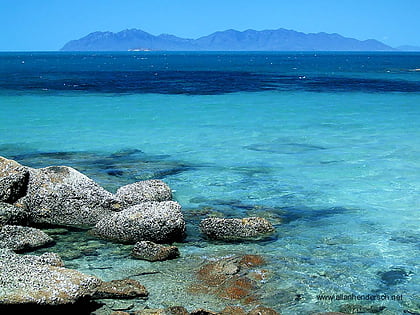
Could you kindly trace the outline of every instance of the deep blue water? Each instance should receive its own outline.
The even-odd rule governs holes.
[[[268,277],[258,290],[261,304],[275,308],[283,314],[311,314],[315,312],[345,310],[346,304],[356,304],[366,307],[386,307],[380,314],[400,314],[420,311],[419,243],[420,175],[420,53],[200,53],[129,52],[123,53],[0,53],[0,154],[29,166],[70,165],[83,172],[111,191],[126,183],[158,177],[172,186],[176,200],[181,203],[188,225],[186,242],[178,245],[183,256],[175,262],[151,263],[129,258],[130,248],[92,239],[79,232],[73,232],[58,239],[57,246],[48,249],[60,252],[68,266],[110,281],[149,270],[160,273],[136,278],[147,286],[151,294],[148,302],[137,301],[136,307],[158,307],[181,304],[191,310],[199,307],[217,310],[237,302],[205,295],[187,293],[187,287],[194,282],[194,271],[208,258],[215,259],[233,254],[253,253],[264,256],[267,262]],[[209,214],[229,217],[262,216],[272,221],[277,230],[276,235],[264,241],[228,244],[207,242],[199,233],[196,225]],[[377,302],[343,301],[326,302],[317,300],[317,294],[350,294],[361,295],[378,294],[403,295],[404,299]]]
[[[402,53],[382,54],[355,53],[351,54],[337,53],[257,53],[250,55],[246,53],[152,53],[114,53],[86,54],[76,53],[44,54],[40,53],[10,54],[2,53],[0,88],[18,91],[81,91],[105,93],[151,93],[174,94],[220,94],[238,92],[253,92],[269,90],[289,91],[334,92],[348,91],[373,92],[419,92],[420,84],[416,78],[416,71],[418,64],[419,54]]]

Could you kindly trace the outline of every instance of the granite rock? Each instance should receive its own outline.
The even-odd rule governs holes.
[[[14,251],[25,251],[45,246],[53,243],[53,239],[41,230],[35,228],[13,225],[5,225],[0,228],[0,248],[6,248],[10,249]]]
[[[27,222],[28,215],[24,208],[20,207],[10,204],[4,202],[0,202],[0,226],[8,224],[13,225],[25,225]]]
[[[17,161],[10,160],[0,156],[0,201],[9,203],[13,203],[26,194],[29,177],[29,168],[23,166],[16,162]]]
[[[132,253],[134,257],[139,259],[151,261],[162,261],[177,258],[180,254],[178,248],[174,246],[165,246],[149,241],[141,241],[136,243],[133,249]]]
[[[172,200],[172,192],[169,186],[160,180],[148,180],[144,181],[136,182],[135,183],[120,187],[116,193],[116,197],[121,200],[124,206],[129,206],[145,202],[152,201],[168,201]]]
[[[31,169],[30,173],[27,193],[25,197],[21,198],[18,202],[24,204],[28,211],[30,222],[38,224],[64,225],[75,226],[91,226],[97,223],[100,219],[117,211],[121,210],[121,203],[117,200],[115,196],[101,187],[91,179],[71,167],[61,166],[52,166],[39,169]]]
[[[250,240],[262,238],[274,232],[275,230],[271,223],[265,219],[257,217],[237,218],[232,219],[211,217],[212,218],[207,218],[201,221],[200,225],[200,229],[208,238],[218,240]]]
[[[107,282],[102,282],[97,288],[92,298],[97,299],[129,299],[148,296],[148,292],[145,287],[135,280],[131,279],[124,279],[122,280],[114,280]]]
[[[53,265],[49,264],[51,257],[47,257],[27,255],[18,255],[7,249],[0,249],[0,259],[2,263],[0,265],[0,305],[19,305],[23,304],[54,305],[72,304],[83,298],[90,297],[101,282],[98,278],[86,275],[78,271],[56,266],[56,259],[52,259]]]
[[[104,218],[98,222],[93,230],[94,234],[100,237],[123,243],[135,243],[139,241],[146,240],[158,243],[169,243],[183,239],[185,232],[185,221],[181,211],[181,207],[177,202],[171,201],[166,201],[162,202],[148,202],[133,206],[111,215]]]

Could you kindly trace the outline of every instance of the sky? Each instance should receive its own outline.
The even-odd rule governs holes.
[[[227,29],[235,29],[241,31],[249,29],[259,30],[285,28],[307,33],[328,32],[362,40],[374,38],[393,47],[404,45],[413,45],[420,46],[420,0],[0,0],[0,51],[45,51],[58,50],[68,41],[81,38],[94,31],[109,31],[116,32],[126,29],[137,28],[155,35],[166,33],[186,38],[196,38]]]

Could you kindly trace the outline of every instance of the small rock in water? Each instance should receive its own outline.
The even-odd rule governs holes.
[[[168,201],[172,200],[172,192],[169,186],[160,180],[146,180],[127,185],[119,188],[116,193],[116,197],[121,200],[124,204],[124,206],[129,206],[149,201]]]
[[[45,246],[53,243],[53,239],[41,230],[35,228],[29,227],[10,225],[4,225],[0,230],[0,248],[8,248],[14,251],[25,251]]]
[[[379,313],[383,311],[383,310],[387,308],[385,306],[371,305],[368,306],[355,304],[344,304],[339,307],[339,311],[352,314],[357,313]]]
[[[190,313],[190,315],[217,315],[217,313],[207,310],[203,309],[197,309],[199,310],[195,310]]]
[[[92,295],[94,299],[131,299],[139,297],[147,297],[149,293],[144,286],[137,281],[132,279],[125,279],[123,280],[115,280],[107,282],[103,282],[96,288],[96,292]]]
[[[266,307],[260,306],[252,310],[247,314],[249,315],[280,315],[280,313],[279,313],[273,309]]]
[[[141,241],[136,243],[133,249],[132,255],[136,258],[151,261],[162,261],[177,258],[180,254],[178,248],[174,246],[165,246],[148,241]]]
[[[275,230],[271,223],[266,220],[267,219],[256,217],[252,217],[237,219],[215,218],[213,217],[202,220],[200,224],[200,229],[205,235],[211,239],[220,240],[248,240],[259,239],[273,233]]]
[[[163,309],[146,309],[137,311],[132,314],[134,315],[187,315],[191,314],[187,311],[187,309],[181,306],[172,306],[174,307],[170,307]]]
[[[247,313],[242,307],[236,306],[227,306],[218,314],[221,315],[246,315]]]

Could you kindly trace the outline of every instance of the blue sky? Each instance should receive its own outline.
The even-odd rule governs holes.
[[[57,50],[71,39],[77,39],[95,31],[110,31],[117,32],[125,29],[138,28],[153,34],[168,33],[187,38],[197,38],[219,30],[234,29],[240,30],[253,29],[259,30],[285,28],[305,32],[317,32],[338,33],[344,36],[356,38],[361,40],[374,38],[394,47],[406,44],[420,46],[420,0],[0,0],[0,51]]]

